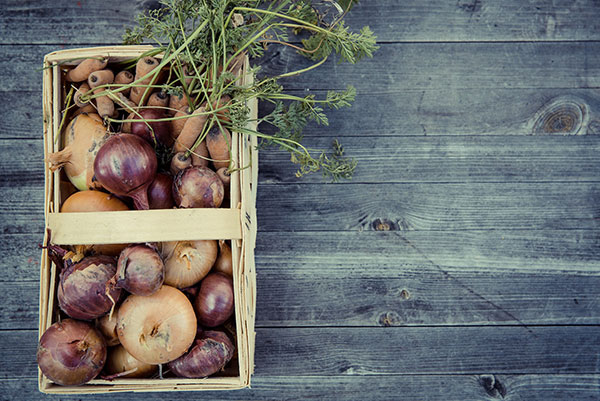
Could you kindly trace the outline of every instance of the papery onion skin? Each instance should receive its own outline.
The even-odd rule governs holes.
[[[158,371],[158,365],[147,364],[136,359],[121,345],[116,346],[108,349],[108,354],[105,366],[105,372],[110,375],[114,375],[129,371],[136,369],[135,371],[124,375],[120,375],[119,377],[133,378],[142,378],[151,376]]]
[[[158,161],[153,148],[144,139],[132,134],[118,134],[110,137],[99,150],[94,162],[94,170],[97,179],[104,188],[116,195],[132,197],[136,209],[149,210],[147,191],[148,187],[154,179],[157,171]]]
[[[155,178],[150,185],[148,191],[149,209],[172,209],[175,205],[172,194],[173,177],[171,175],[163,173],[157,173]]]
[[[187,297],[180,291],[173,287],[163,285],[160,290],[149,296],[130,295],[119,308],[117,330],[120,342],[123,346],[134,358],[149,364],[159,364],[169,362],[184,354],[193,343],[197,328],[197,321],[193,307]]]
[[[62,204],[61,209],[61,213],[80,212],[124,211],[131,209],[122,201],[113,195],[97,190],[89,190],[76,192],[69,196]],[[97,254],[113,256],[118,256],[123,249],[130,244],[97,244],[84,247],[90,249]]]
[[[62,136],[64,145],[62,150],[48,155],[48,160],[52,171],[64,167],[65,173],[68,178],[77,189],[83,191],[88,189],[99,188],[100,184],[94,181],[94,160],[99,150],[109,136],[108,130],[104,126],[100,117],[94,113],[89,114],[81,114],[72,119],[64,131]]]
[[[114,312],[113,315],[107,314],[101,317],[96,320],[96,327],[105,339],[108,346],[114,346],[120,344],[116,330],[117,318],[116,314]]]
[[[229,338],[224,332],[218,331],[204,331],[199,335],[191,349],[185,354],[176,360],[169,363],[168,366],[173,372],[177,376],[189,378],[200,378],[209,376],[223,369],[228,362],[232,359],[235,348]]]
[[[91,380],[98,375],[105,363],[107,355],[107,347],[104,338],[91,324],[73,319],[65,319],[50,326],[42,335],[39,342],[37,352],[37,362],[43,374],[57,384],[74,386],[83,384]]]
[[[140,121],[131,122],[131,133],[144,139],[152,146],[161,145],[168,147],[172,146],[174,142],[174,139],[171,134],[171,125],[169,121],[150,121],[146,122],[141,120],[163,119],[167,117],[166,113],[160,109],[149,108],[139,111],[139,113],[134,115],[133,119]]]
[[[173,184],[173,196],[176,206],[183,208],[217,208],[221,206],[224,196],[224,187],[222,182],[214,171],[207,167],[197,166],[191,166],[179,172],[175,177]]]
[[[85,257],[79,262],[61,271],[60,276],[60,283],[58,287],[59,308],[72,318],[84,320],[90,320],[100,317],[109,312],[119,298],[121,290],[107,285],[116,272],[115,258],[103,255]],[[107,287],[109,291],[107,296]]]
[[[212,328],[222,324],[233,314],[234,306],[234,295],[232,278],[220,272],[214,272],[206,276],[201,282],[199,292],[194,304],[195,309],[199,324],[203,326]]]
[[[116,286],[136,295],[148,296],[159,290],[163,283],[164,279],[165,266],[162,259],[155,248],[144,244],[136,244],[128,247],[122,251],[117,261]]]
[[[165,262],[165,284],[173,286],[181,289],[195,285],[209,273],[217,258],[217,240],[199,240],[195,241],[161,242],[161,254]]]
[[[231,277],[233,276],[233,272],[232,253],[231,249],[226,240],[219,240],[219,253],[217,258],[213,267],[213,271],[217,271],[226,274]]]

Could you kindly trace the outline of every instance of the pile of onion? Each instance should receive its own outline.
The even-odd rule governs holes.
[[[97,376],[104,366],[107,355],[107,348],[105,340],[99,332],[89,323],[70,319],[65,319],[60,322],[55,323],[44,332],[39,341],[37,353],[37,362],[43,374],[55,383],[62,385],[79,385],[87,382]]]
[[[80,114],[71,120],[63,133],[63,150],[48,155],[48,160],[52,171],[62,167],[66,175],[73,185],[79,190],[85,190],[93,188],[99,188],[100,184],[93,180],[94,174],[94,160],[102,145],[108,138],[109,134],[100,117],[96,114]]]
[[[159,254],[154,246],[147,244],[136,244],[128,247],[123,250],[120,255],[117,262],[117,271],[115,276],[116,282],[116,286],[125,290],[132,294],[146,296],[150,295],[159,290],[163,283],[164,279],[164,264]]]
[[[83,212],[123,211],[130,209],[127,205],[113,195],[97,190],[89,190],[76,192],[69,196],[62,205],[60,210],[62,213]],[[113,256],[118,256],[123,249],[130,244],[98,244],[90,246],[82,246],[82,252],[86,251],[88,248],[97,254]]]
[[[176,359],[185,353],[193,343],[197,329],[197,320],[192,305],[186,296],[179,290],[173,287],[163,285],[160,290],[149,296],[129,295],[119,308],[118,313],[117,333],[122,346],[136,359],[147,364],[160,364],[169,362]]]
[[[109,312],[120,296],[120,289],[107,285],[116,272],[115,260],[110,256],[85,256],[81,261],[62,270],[60,274],[60,282],[58,288],[58,296],[59,306],[66,314],[75,319],[90,320],[100,317]]]
[[[97,180],[102,186],[113,194],[132,198],[136,209],[149,210],[147,191],[149,186],[154,179],[157,171],[158,163],[156,153],[150,144],[140,137],[132,134],[117,134],[110,137],[99,150],[94,162],[94,169]]]
[[[161,242],[161,254],[165,263],[165,284],[167,284],[181,289],[195,285],[209,273],[217,258],[217,241],[213,240],[200,240],[196,241]]]

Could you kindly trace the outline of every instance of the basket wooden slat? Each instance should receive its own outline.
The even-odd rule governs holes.
[[[54,384],[39,371],[39,390],[46,393],[75,394],[90,394],[116,392],[224,390],[238,389],[249,386],[254,364],[254,341],[255,295],[256,277],[254,271],[254,248],[256,232],[255,203],[256,195],[257,163],[255,145],[247,135],[232,133],[232,152],[236,171],[231,176],[229,208],[211,209],[186,209],[85,213],[59,213],[62,198],[59,172],[51,172],[47,164],[45,168],[45,207],[46,227],[50,231],[51,243],[67,245],[148,242],[211,239],[231,239],[234,272],[235,318],[236,325],[237,373],[200,379],[167,378],[163,379],[117,379],[110,381],[95,379],[82,386],[71,387]],[[62,50],[45,55],[43,102],[44,124],[44,157],[58,150],[60,142],[57,138],[61,115],[60,107],[64,95],[61,79],[62,75],[61,68],[74,65],[83,58],[96,57],[109,57],[110,61],[120,61],[137,57],[151,50],[151,46],[107,46],[102,47]],[[57,319],[57,308],[55,296],[58,275],[58,270],[48,257],[48,253],[44,249],[41,260],[39,336]],[[250,83],[249,64],[246,59],[242,72],[242,83]],[[247,104],[253,116],[257,114],[256,100]],[[45,235],[44,244],[49,240]]]

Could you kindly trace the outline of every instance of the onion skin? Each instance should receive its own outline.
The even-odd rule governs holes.
[[[78,190],[83,191],[89,189],[100,188],[100,184],[94,180],[94,160],[98,152],[101,147],[109,137],[108,131],[97,114],[80,114],[71,120],[63,133],[63,150],[48,155],[48,160],[52,171],[57,169],[63,167],[66,175],[71,182]]]
[[[206,167],[198,166],[191,166],[181,171],[175,176],[173,184],[173,198],[177,206],[181,208],[218,208],[222,203],[224,196],[224,187],[222,182],[214,171]]]
[[[144,139],[132,134],[118,134],[110,137],[99,150],[94,162],[94,169],[97,180],[104,188],[116,195],[132,197],[136,209],[149,210],[147,191],[148,187],[154,179],[157,171],[158,161],[153,148]]]
[[[101,191],[93,190],[76,192],[67,198],[63,203],[60,211],[63,213],[80,212],[124,211],[130,209],[126,204],[114,196]],[[118,256],[123,249],[130,244],[96,244],[91,246],[84,246],[84,249],[91,249],[94,253],[111,256]]]
[[[119,308],[118,315],[117,331],[121,344],[134,358],[149,364],[157,364],[166,363],[176,359],[185,353],[193,343],[197,329],[197,321],[193,307],[187,297],[180,291],[173,287],[163,285],[160,290],[149,296],[130,295]]]
[[[121,289],[108,286],[109,281],[116,273],[115,259],[108,256],[100,255],[85,257],[79,262],[61,271],[60,276],[60,283],[58,287],[58,299],[60,309],[74,319],[87,320],[92,320],[108,313],[120,296]],[[107,296],[107,288],[109,296]]]
[[[65,319],[60,322],[55,323],[46,330],[40,339],[37,351],[37,362],[43,374],[57,384],[74,386],[83,384],[93,379],[102,369],[105,363],[107,355],[107,347],[104,338],[91,324],[73,319]]]
[[[196,338],[194,346],[185,354],[176,360],[169,363],[168,366],[173,372],[177,376],[189,378],[200,378],[209,376],[223,369],[228,362],[232,359],[234,352],[234,346],[227,335],[223,332],[219,331],[205,331]]]
[[[233,276],[233,270],[232,255],[231,248],[225,240],[219,240],[219,253],[217,258],[213,267],[213,271],[221,272],[231,277]]]
[[[234,308],[234,298],[233,283],[231,277],[219,272],[215,272],[208,275],[201,281],[199,293],[194,303],[194,306],[199,324],[205,327],[215,327],[222,324],[233,314]]]
[[[172,194],[172,189],[173,179],[171,175],[163,173],[157,173],[155,178],[148,188],[149,209],[172,209],[175,205]]]
[[[141,120],[163,119],[167,117],[166,113],[160,109],[149,108],[139,111],[139,115],[134,115],[133,119],[138,120],[131,123],[131,133],[140,137],[147,141],[152,146],[160,145],[168,147],[173,146],[174,140],[171,134],[171,125],[169,121],[158,121],[146,122]]]
[[[181,289],[193,286],[199,282],[209,273],[217,258],[217,241],[213,240],[200,240],[196,241],[163,242],[161,245],[161,254],[165,262],[165,284],[173,286]]]
[[[116,282],[116,286],[136,295],[148,296],[159,290],[163,283],[165,267],[163,261],[155,248],[142,244],[136,244],[128,247],[122,251],[117,261]]]
[[[142,378],[151,376],[158,371],[158,366],[142,362],[136,359],[121,345],[116,346],[108,349],[108,354],[105,366],[105,372],[110,375],[119,375],[118,377],[133,378]],[[124,375],[120,375],[121,373],[133,370],[136,369],[135,371]]]
[[[116,330],[117,319],[116,315],[111,316],[107,314],[96,320],[96,327],[105,339],[108,346],[114,346],[120,344]]]

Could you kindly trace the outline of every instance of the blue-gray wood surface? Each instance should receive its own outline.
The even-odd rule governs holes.
[[[600,400],[600,2],[596,0],[449,0],[364,0],[348,15],[348,24],[356,29],[368,23],[377,35],[381,47],[374,58],[351,66],[330,61],[317,70],[285,81],[288,91],[298,93],[356,86],[359,95],[353,107],[329,113],[330,127],[310,126],[306,132],[306,144],[324,148],[336,137],[359,163],[353,181],[325,184],[318,175],[296,180],[287,155],[267,150],[261,154],[258,194],[259,228],[256,255],[258,282],[256,367],[251,389],[233,392],[179,393],[177,399],[330,400]],[[43,54],[63,48],[120,44],[122,33],[139,11],[156,6],[156,1],[3,0],[0,5],[0,230],[3,239],[0,249],[0,352],[4,366],[0,378],[0,399],[79,399],[84,397],[50,397],[37,392],[36,361],[40,242],[43,234],[43,169],[42,158],[41,67]],[[267,72],[283,72],[307,63],[289,48],[272,48],[260,63]],[[173,399],[174,393],[85,396],[91,400],[128,400]]]

